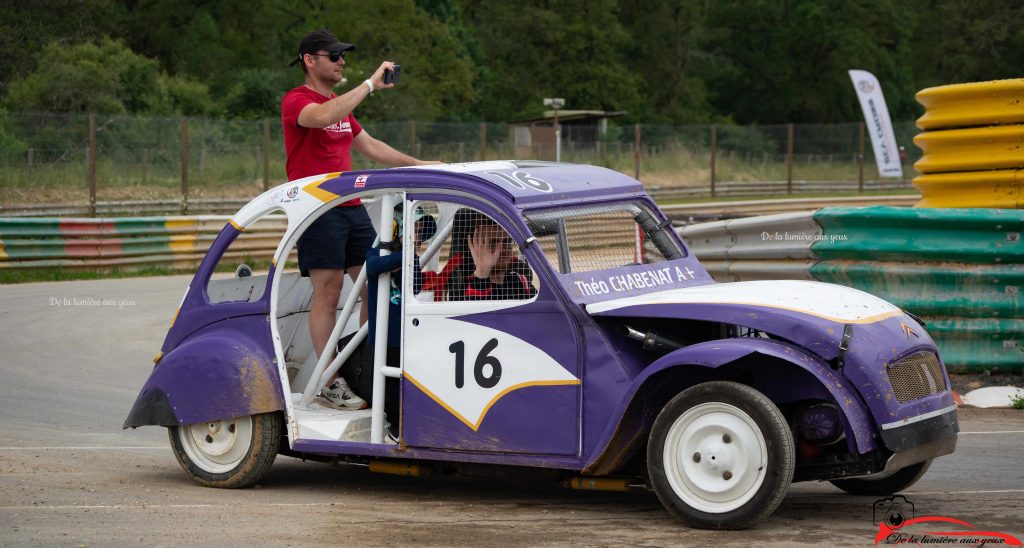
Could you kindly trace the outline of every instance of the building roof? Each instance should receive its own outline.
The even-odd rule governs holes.
[[[624,116],[626,111],[581,110],[580,110],[558,110],[559,123],[598,121],[604,119]],[[553,122],[555,111],[549,110],[543,113],[542,117],[508,122],[512,125],[531,125],[540,123]]]

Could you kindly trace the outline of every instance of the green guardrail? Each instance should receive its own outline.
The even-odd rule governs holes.
[[[806,271],[806,278],[853,287],[885,299],[924,319],[951,372],[1005,371],[1018,373],[1024,369],[1024,241],[1024,211],[1004,209],[932,209],[875,206],[825,208],[813,213],[765,216],[761,218],[691,225],[680,231],[698,257],[715,257],[706,265],[718,281],[730,281],[778,278],[773,272]],[[787,242],[764,241],[767,233],[776,240],[788,234]],[[806,244],[805,253],[795,248]]]

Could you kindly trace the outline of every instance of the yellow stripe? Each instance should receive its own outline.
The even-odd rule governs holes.
[[[276,268],[278,264],[276,257],[274,258],[272,258],[272,266]]]
[[[342,172],[326,174],[324,177],[306,185],[303,189],[306,192],[326,203],[339,197],[339,195],[333,193],[320,188],[319,185],[327,181],[340,176]]]
[[[182,235],[180,236],[172,236],[169,242],[169,246],[172,251],[176,253],[183,252],[190,252],[195,250],[197,248],[195,244],[197,239],[196,235]]]
[[[175,312],[172,318],[170,326],[173,327],[180,311],[180,307],[178,307]]]
[[[668,305],[689,304],[726,304],[752,306],[777,309],[797,312],[833,321],[837,323],[864,324],[874,323],[903,314],[900,310],[884,313],[857,320],[846,319],[819,314],[802,309],[762,303],[749,302],[717,301],[714,303],[681,303],[664,301],[666,302],[659,302],[641,303],[628,306],[641,306],[651,304],[664,304]]]
[[[194,218],[179,218],[165,221],[165,229],[169,231],[180,229],[189,229],[197,225],[197,220]]]
[[[158,364],[162,359],[164,355],[165,354],[161,351],[154,356],[153,361],[154,364]]]
[[[539,381],[531,381],[518,384],[507,388],[495,396],[485,407],[481,414],[478,422],[474,423],[460,414],[429,390],[421,383],[407,373],[403,373],[404,377],[442,407],[448,411],[474,431],[478,430],[490,408],[500,399],[512,391],[532,386],[580,385],[579,379],[567,380]]]
[[[244,231],[244,228],[240,225],[233,219],[229,219],[229,224],[239,231]]]

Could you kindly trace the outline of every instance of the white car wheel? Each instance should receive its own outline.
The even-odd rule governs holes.
[[[223,474],[237,467],[248,453],[252,438],[252,418],[248,416],[225,420],[218,420],[182,426],[179,430],[183,449],[195,465],[212,474]]]
[[[667,479],[673,490],[689,505],[701,511],[711,513],[725,513],[741,507],[753,497],[765,479],[767,458],[767,449],[764,437],[751,417],[735,406],[719,402],[709,402],[692,407],[674,422],[668,432],[663,455]]]
[[[696,385],[681,392],[665,405],[656,418],[649,437],[647,456],[648,471],[654,490],[665,507],[680,520],[691,526],[717,529],[746,527],[771,514],[782,501],[792,480],[795,463],[795,446],[788,424],[778,407],[759,391],[746,385],[728,381],[713,381]]]
[[[252,485],[264,475],[276,458],[282,435],[282,419],[280,413],[273,412],[224,420],[214,420],[169,428],[169,438],[179,464],[196,481],[204,485],[215,487],[234,488]]]

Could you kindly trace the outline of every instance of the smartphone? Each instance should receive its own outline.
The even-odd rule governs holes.
[[[389,70],[385,70],[383,77],[384,84],[398,84],[400,79],[401,65],[395,64],[393,71]]]

